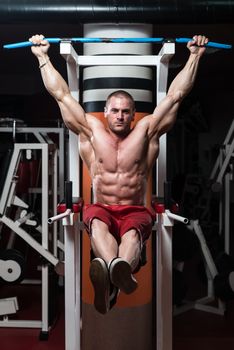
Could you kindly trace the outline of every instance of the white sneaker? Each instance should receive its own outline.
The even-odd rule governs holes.
[[[111,261],[109,268],[110,278],[111,282],[123,292],[127,294],[130,294],[135,291],[138,285],[136,280],[133,276],[131,271],[131,267],[128,262],[121,258],[116,258]]]
[[[108,268],[106,263],[103,259],[99,258],[96,258],[92,260],[89,273],[90,277],[94,290],[95,295],[94,298],[94,305],[97,311],[101,313],[102,314],[106,314],[109,310],[110,305],[109,301],[110,287],[109,275]]]

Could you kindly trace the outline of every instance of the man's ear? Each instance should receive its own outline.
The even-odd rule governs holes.
[[[106,118],[107,109],[106,105],[104,108],[104,115]]]

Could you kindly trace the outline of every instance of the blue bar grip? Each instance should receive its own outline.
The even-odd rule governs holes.
[[[77,38],[73,37],[75,38],[44,38],[50,43],[59,43],[62,41],[66,41],[84,43],[102,43],[100,42],[107,43],[162,43],[166,39],[159,37],[161,38]],[[26,42],[21,42],[17,43],[9,44],[4,45],[3,47],[7,49],[11,49],[27,47],[34,45],[29,41],[24,41]],[[231,49],[233,45],[212,42],[210,41],[204,46],[209,47],[210,47],[222,49]],[[191,38],[178,38],[174,39],[171,39],[172,42],[181,43],[187,43],[192,40],[194,39]]]

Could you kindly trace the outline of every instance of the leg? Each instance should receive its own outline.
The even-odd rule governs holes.
[[[141,243],[139,237],[139,235],[136,229],[131,229],[123,235],[121,239],[121,243],[119,247],[119,257],[123,258],[125,260],[129,263],[131,267],[131,271],[134,271],[135,269],[138,265],[140,257],[141,251]]]
[[[94,303],[96,310],[104,315],[113,306],[116,300],[111,303],[111,299],[116,297],[118,292],[116,288],[111,290],[110,286],[111,287],[109,279],[108,263],[116,257],[118,253],[118,245],[114,237],[110,233],[106,224],[100,220],[95,218],[92,222],[91,227],[91,246],[93,251],[96,258],[91,262],[90,271],[90,278],[95,292]]]
[[[119,247],[119,258],[112,260],[110,267],[110,276],[112,283],[125,293],[128,294],[134,292],[137,287],[137,280],[133,277],[132,273],[137,266],[140,258],[141,246],[138,233],[136,229],[131,229],[123,235],[121,239],[121,243]]]
[[[94,219],[93,219],[91,227],[92,227],[91,240],[91,246],[95,256],[101,258],[106,261],[107,264],[113,259],[118,256],[118,246],[117,242],[111,233],[109,232],[108,227],[105,223],[96,218]]]

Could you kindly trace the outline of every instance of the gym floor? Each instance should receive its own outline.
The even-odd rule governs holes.
[[[193,310],[188,311],[173,317],[173,350],[213,350],[234,349],[234,343],[233,322],[234,318],[234,302],[230,302],[226,305],[228,310],[224,316],[217,315],[201,311]],[[65,350],[64,325],[64,321],[63,292],[58,299],[58,311],[55,317],[55,321],[51,329],[48,340],[39,340],[40,329],[12,328],[0,328],[0,334],[1,350]],[[20,310],[17,314],[17,319],[34,319],[40,316],[40,287],[36,286],[21,286],[17,288],[17,293],[19,297]],[[14,296],[14,287],[10,287],[7,292],[8,296]],[[1,288],[1,293],[0,297],[4,297],[4,288]],[[152,350],[150,349],[141,349],[144,350]]]
[[[234,308],[234,304],[230,303],[227,307],[227,313],[223,316],[217,315],[201,311],[194,310],[188,311],[180,315],[174,317],[173,326],[174,337],[173,346],[173,350],[219,350],[234,349],[234,335],[233,330]]]

